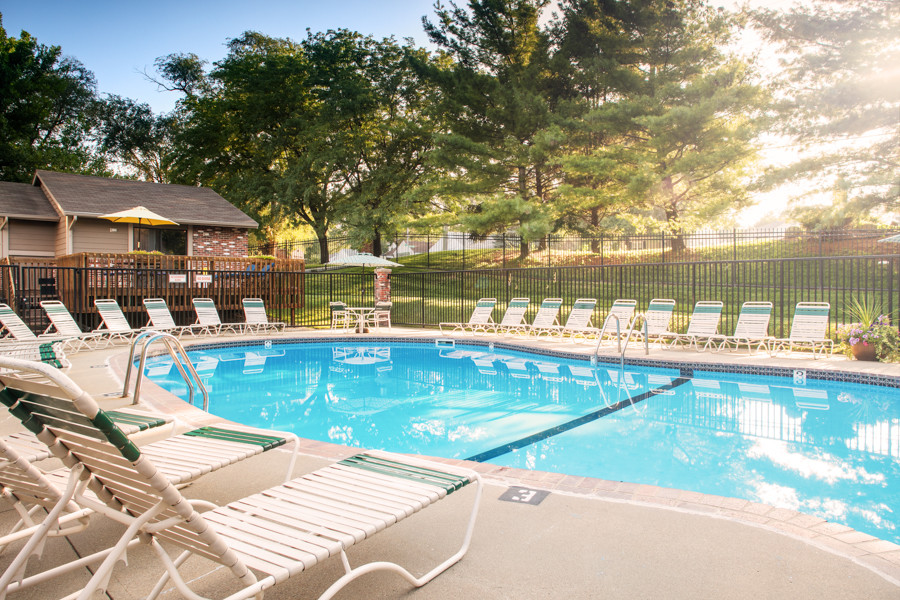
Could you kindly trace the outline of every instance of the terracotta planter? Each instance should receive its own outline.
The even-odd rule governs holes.
[[[869,345],[865,345],[860,343],[853,346],[851,346],[851,352],[856,360],[865,361],[876,361],[876,355],[875,346],[871,344]]]

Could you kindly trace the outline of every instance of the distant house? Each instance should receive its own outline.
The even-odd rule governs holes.
[[[134,250],[157,251],[167,254],[242,257],[248,254],[248,231],[258,227],[256,222],[209,188],[94,177],[37,170],[32,184],[0,182],[0,257],[56,257],[77,253],[124,253]],[[101,215],[129,209],[141,206],[179,224],[153,227],[114,222],[97,218]]]

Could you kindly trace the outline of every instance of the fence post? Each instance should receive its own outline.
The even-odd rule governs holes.
[[[426,262],[427,268],[431,269],[430,268],[430,250],[431,246],[430,239],[430,234],[426,234],[426,245],[427,243],[426,252]]]
[[[466,268],[466,237],[463,233],[462,240],[462,269],[465,270]]]
[[[600,236],[600,256],[601,260],[600,264],[602,267],[605,263],[604,262],[604,239],[602,233]]]
[[[547,255],[548,267],[552,267],[551,250],[551,236],[549,233],[547,236]]]
[[[505,231],[502,235],[502,268],[506,270],[506,238]]]
[[[664,263],[666,262],[666,252],[665,254],[666,247],[665,232],[664,232],[662,233],[661,234],[661,262]]]
[[[733,260],[737,260],[737,254],[736,229],[733,228]]]

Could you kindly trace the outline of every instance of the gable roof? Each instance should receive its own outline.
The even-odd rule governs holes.
[[[42,184],[65,216],[97,217],[101,215],[142,206],[181,225],[203,225],[245,228],[257,228],[257,222],[209,188],[98,177],[38,170],[35,176],[34,186]]]
[[[0,181],[0,216],[21,219],[58,222],[60,217],[41,189],[25,183],[5,182]]]

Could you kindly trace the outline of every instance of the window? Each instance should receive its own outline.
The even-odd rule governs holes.
[[[183,229],[156,227],[144,227],[134,226],[134,249],[149,252],[157,251],[169,255],[187,255],[187,231]]]

